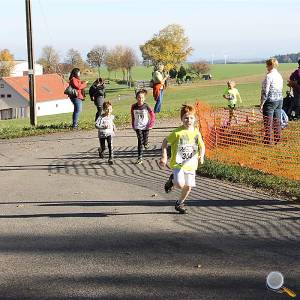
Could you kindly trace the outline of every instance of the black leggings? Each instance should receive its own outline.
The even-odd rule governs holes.
[[[142,157],[143,151],[143,146],[144,146],[148,143],[149,129],[142,130],[138,129],[134,130],[136,131],[138,142],[138,157]]]
[[[105,146],[105,140],[107,140],[107,143],[109,151],[109,158],[112,158],[113,156],[113,148],[112,141],[112,137],[111,135],[106,137],[101,137],[99,138],[101,150],[102,152],[105,151],[106,147]]]

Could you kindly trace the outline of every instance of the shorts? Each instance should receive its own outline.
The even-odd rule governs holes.
[[[195,170],[193,171],[189,171],[182,169],[173,169],[173,173],[174,177],[173,182],[181,186],[187,186],[194,187],[196,186],[195,177]]]

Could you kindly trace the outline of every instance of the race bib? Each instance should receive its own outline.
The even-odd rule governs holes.
[[[184,145],[179,145],[178,148],[176,156],[176,163],[181,165],[188,164],[197,167],[198,163],[197,151],[198,149],[197,145],[193,144],[186,144]]]
[[[136,110],[134,111],[135,127],[137,129],[142,129],[146,128],[146,127],[148,123],[148,112],[144,110]]]

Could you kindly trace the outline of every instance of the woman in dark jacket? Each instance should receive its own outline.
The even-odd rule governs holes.
[[[77,96],[75,97],[70,97],[70,99],[74,105],[74,109],[72,119],[72,125],[73,129],[78,129],[78,124],[80,112],[82,111],[82,102],[84,99],[84,90],[87,86],[88,81],[81,81],[80,78],[80,69],[78,68],[74,68],[71,72],[69,79],[69,85],[73,87],[73,88],[77,90]]]
[[[97,112],[95,118],[95,122],[102,113],[104,100],[106,95],[105,90],[105,84],[102,78],[97,78],[92,85],[89,90],[89,94],[91,99],[94,103],[97,109]]]

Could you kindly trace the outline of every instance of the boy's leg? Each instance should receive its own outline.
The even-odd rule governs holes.
[[[103,152],[105,151],[105,138],[103,137],[99,137],[100,147],[98,150],[99,154],[100,159],[101,158],[104,158]]]
[[[145,149],[148,149],[149,147],[148,139],[149,135],[149,129],[144,130],[142,131],[143,135],[143,144]]]
[[[180,200],[176,201],[175,207],[175,211],[176,210],[181,213],[184,214],[186,213],[186,209],[184,203],[190,193],[193,186],[195,186],[195,171],[186,171],[181,169],[176,176],[174,172],[175,179],[175,183],[181,190],[181,195]]]
[[[112,140],[112,136],[110,135],[111,136],[107,136],[106,140],[107,138],[107,140],[109,152],[109,157],[108,162],[111,166],[113,163],[113,149]]]
[[[141,163],[142,161],[142,153],[143,155],[142,151],[143,151],[142,147],[143,147],[142,143],[143,137],[142,130],[136,129],[136,131],[138,142],[138,158],[137,163]]]

